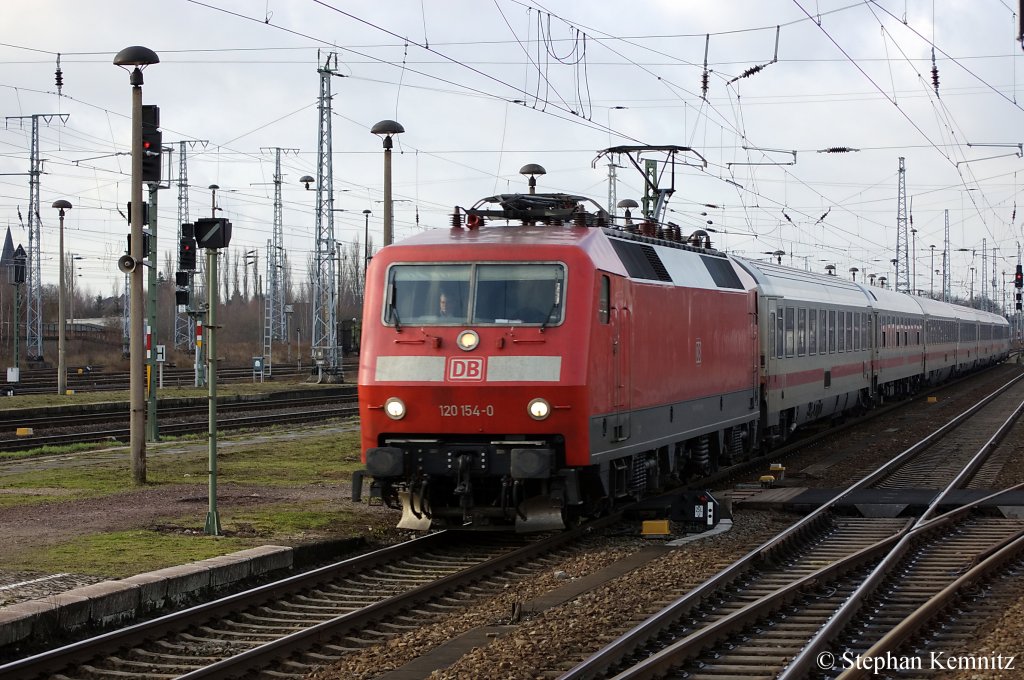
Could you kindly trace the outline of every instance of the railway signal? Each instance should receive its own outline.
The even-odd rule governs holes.
[[[177,271],[175,274],[175,283],[176,287],[175,294],[175,304],[179,306],[188,306],[190,301],[189,288],[190,273],[187,271]]]
[[[180,239],[179,258],[179,265],[181,270],[186,272],[191,271],[195,271],[197,266],[197,261],[196,250],[197,246],[196,239],[184,237]]]
[[[161,179],[162,133],[159,129],[159,107],[155,105],[142,105],[142,127],[143,131],[142,140],[143,155],[142,164],[142,182],[147,183],[159,183]]]
[[[1014,286],[1020,290],[1024,286],[1024,272],[1022,272],[1022,264],[1016,265],[1016,269],[1014,277]]]

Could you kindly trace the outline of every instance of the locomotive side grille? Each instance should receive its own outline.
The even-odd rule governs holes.
[[[701,259],[717,286],[721,288],[742,289],[743,287],[737,275],[730,262],[724,258],[713,257],[702,255]]]
[[[616,239],[611,239],[611,243],[627,271],[632,278],[662,281],[671,283],[673,280],[656,251],[651,245],[624,241]]]

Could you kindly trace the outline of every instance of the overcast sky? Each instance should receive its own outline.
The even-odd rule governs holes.
[[[728,0],[597,1],[461,0],[160,0],[41,0],[1,3],[0,108],[5,117],[68,113],[66,124],[55,118],[40,128],[43,282],[57,283],[57,216],[52,201],[64,197],[75,205],[66,220],[68,250],[82,255],[83,280],[98,295],[120,290],[116,265],[129,227],[120,214],[130,194],[130,73],[112,64],[114,54],[132,44],[157,51],[161,62],[145,69],[144,102],[160,105],[164,144],[174,149],[171,186],[159,194],[160,263],[177,247],[179,142],[187,141],[189,219],[210,215],[210,184],[219,184],[218,203],[234,226],[233,249],[258,250],[262,269],[273,220],[273,147],[283,148],[285,244],[297,279],[314,242],[314,192],[303,189],[298,177],[316,174],[318,66],[336,52],[338,77],[333,77],[333,166],[338,240],[361,240],[367,208],[372,240],[381,244],[383,165],[381,140],[368,132],[379,119],[397,119],[407,131],[396,139],[393,171],[397,240],[426,228],[445,227],[451,210],[497,193],[526,191],[519,167],[536,162],[547,168],[538,190],[583,194],[605,205],[608,193],[606,160],[590,167],[599,149],[622,144],[684,145],[697,153],[681,156],[668,218],[688,233],[704,225],[715,229],[713,245],[750,258],[783,249],[785,263],[822,272],[827,264],[895,279],[899,157],[905,157],[907,194],[916,235],[916,288],[939,289],[945,210],[949,210],[953,293],[968,295],[973,266],[975,295],[991,277],[994,246],[999,293],[1018,260],[1024,214],[1016,215],[1023,121],[1024,67],[1012,0]],[[27,218],[28,176],[29,166],[30,120],[9,117],[0,133],[0,219],[11,226],[15,242],[29,246],[17,209]],[[642,177],[626,163],[619,171],[618,198],[641,198]],[[64,86],[59,94],[53,79],[59,53]],[[982,239],[990,249],[987,270],[982,272]],[[839,146],[857,151],[823,153]]]

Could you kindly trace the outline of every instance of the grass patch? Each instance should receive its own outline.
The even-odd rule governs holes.
[[[260,486],[301,486],[348,480],[352,471],[360,467],[358,431],[304,438],[298,440],[276,439],[267,442],[230,445],[227,437],[221,440],[217,453],[218,483]],[[86,495],[113,494],[131,490],[131,474],[126,447],[125,455],[107,462],[78,465],[73,464],[0,477],[0,487],[9,489],[49,487],[81,492]],[[203,443],[178,441],[171,444],[188,447],[171,455],[158,455],[159,447],[152,445],[147,454],[147,485],[188,484],[206,485],[209,454]]]
[[[71,564],[74,572],[120,578],[175,565],[217,556],[262,544],[262,540],[250,538],[234,538],[166,533],[148,530],[135,530],[85,535],[57,546],[30,551],[5,560],[5,568],[52,573],[68,570]]]
[[[67,494],[26,493],[22,494],[16,493],[12,494],[6,493],[0,495],[0,508],[7,507],[24,506],[58,502],[70,498]]]
[[[70,571],[118,578],[221,555],[268,543],[297,544],[340,535],[357,535],[367,531],[365,520],[356,513],[335,507],[326,500],[312,503],[284,503],[252,508],[237,508],[220,513],[222,536],[212,537],[204,533],[205,514],[193,514],[155,523],[153,528],[83,535],[56,546],[30,550],[5,559],[4,568],[51,573]]]
[[[235,532],[243,534],[252,534],[271,539],[282,536],[314,538],[348,532],[353,526],[361,521],[359,514],[335,507],[324,500],[313,503],[307,503],[299,507],[285,504],[272,508],[262,508],[258,510],[236,510],[222,516],[222,527],[228,532]]]
[[[102,442],[77,443],[57,446],[49,445],[43,447],[21,451],[0,452],[0,460],[12,460],[47,455],[56,455],[111,448],[111,442]]]
[[[166,517],[145,520],[147,529],[78,535],[59,545],[15,551],[4,558],[4,568],[49,572],[74,572],[119,577],[210,557],[266,543],[295,544],[377,532],[375,522],[332,490],[349,480],[351,471],[359,467],[359,430],[342,433],[335,432],[293,439],[284,434],[261,441],[233,442],[230,437],[221,438],[218,449],[218,509],[224,537],[205,536],[208,452],[205,441],[163,443],[147,447],[147,486],[182,486],[183,505],[166,505]],[[30,506],[102,497],[114,508],[127,501],[120,495],[137,490],[132,484],[128,450],[126,446],[113,453],[77,453],[53,467],[0,476],[0,507]],[[329,488],[319,499],[294,500],[294,489]]]

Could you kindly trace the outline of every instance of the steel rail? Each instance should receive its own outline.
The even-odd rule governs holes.
[[[119,651],[253,606],[273,600],[285,594],[303,590],[371,566],[370,558],[380,563],[428,551],[445,542],[464,539],[466,535],[438,532],[333,565],[201,605],[41,654],[0,667],[0,677],[13,680],[26,680],[81,664],[86,659]],[[617,513],[568,531],[560,532],[453,574],[309,627],[179,676],[178,680],[238,677],[269,666],[290,654],[310,647],[459,589],[576,541],[594,531],[621,520]]]
[[[342,406],[334,408],[297,413],[275,414],[217,419],[217,428],[223,430],[251,428],[256,429],[270,426],[358,416],[358,406]],[[10,440],[0,440],[0,451],[16,451],[78,443],[91,443],[108,441],[121,442],[128,441],[129,429],[112,429],[112,430],[42,436]],[[161,424],[160,431],[162,435],[179,435],[200,433],[208,430],[208,421],[196,421],[189,423],[171,423]]]
[[[867,650],[863,656],[872,658],[895,652],[901,646],[918,633],[953,602],[959,597],[962,591],[985,579],[991,574],[1003,568],[1010,562],[1019,558],[1024,552],[1024,529],[993,547],[986,556],[969,570],[917,608],[914,613],[892,629]],[[868,671],[854,664],[841,673],[836,680],[860,680],[868,675]]]
[[[652,639],[683,616],[706,596],[753,568],[760,560],[769,560],[781,549],[791,544],[817,523],[824,521],[831,509],[854,491],[868,486],[886,475],[891,470],[924,451],[948,433],[961,425],[992,401],[1023,379],[1023,374],[1007,382],[944,425],[846,489],[841,491],[802,519],[753,550],[699,586],[670,604],[654,615],[617,638],[596,653],[561,676],[559,680],[573,680],[597,677],[647,641]]]
[[[420,552],[430,550],[452,539],[444,531],[417,538],[255,588],[84,640],[0,666],[0,677],[12,680],[28,680],[80,664],[84,659],[111,653],[140,644],[170,632],[180,631],[208,620],[226,615],[252,605],[272,600],[284,594],[314,587],[323,582],[361,571]]]
[[[56,413],[41,416],[23,417],[8,414],[0,415],[0,430],[16,427],[59,427],[66,423],[77,425],[92,422],[104,422],[118,420],[127,420],[128,414],[124,405],[119,403],[109,403],[110,408],[92,409],[84,412]],[[355,396],[354,390],[320,396],[268,399],[218,401],[218,411],[235,411],[274,408],[281,409],[332,403]],[[160,418],[171,418],[207,412],[208,406],[204,398],[202,404],[165,406],[158,403],[158,414]]]
[[[816,657],[831,643],[835,640],[858,612],[865,601],[870,598],[909,548],[915,532],[909,531],[843,605],[815,635],[779,676],[777,680],[794,680],[805,677],[814,668],[818,667]],[[962,470],[930,504],[915,524],[915,529],[924,526],[936,513],[939,506],[952,491],[977,468],[994,447],[997,442],[1002,439],[1024,411],[1023,401],[968,462]],[[982,402],[987,405],[994,397],[990,396]],[[1008,388],[1019,379],[1015,380],[1004,387]],[[975,501],[970,507],[978,506]]]

